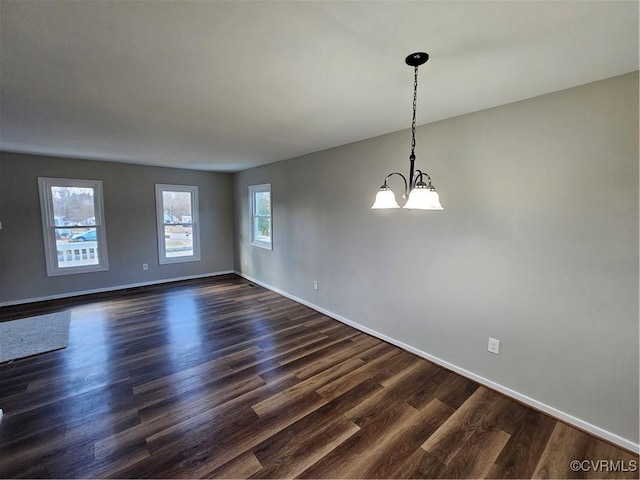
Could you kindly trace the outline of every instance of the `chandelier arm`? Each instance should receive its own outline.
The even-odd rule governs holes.
[[[413,182],[414,186],[418,181],[422,181],[423,172],[420,169],[416,169],[414,175]]]
[[[431,178],[428,173],[424,172],[423,173],[420,169],[416,169],[415,173],[414,184],[418,182],[422,182],[423,180],[423,176],[427,177],[429,187],[432,186],[431,179]]]
[[[400,176],[403,180],[405,189],[403,197],[405,197],[408,193],[408,185],[406,177],[402,174],[398,172],[392,172],[385,177],[383,186],[387,186],[387,181],[391,176],[396,175]]]

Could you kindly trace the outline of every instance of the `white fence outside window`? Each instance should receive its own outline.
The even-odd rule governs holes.
[[[57,243],[57,250],[58,264],[60,268],[88,265],[95,265],[99,264],[98,249],[97,242],[93,241],[86,241],[88,242],[70,243]]]

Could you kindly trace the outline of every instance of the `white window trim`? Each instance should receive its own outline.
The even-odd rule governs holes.
[[[200,249],[199,208],[198,197],[198,186],[165,184],[155,184],[156,200],[157,228],[158,247],[159,261],[160,265],[197,261],[201,260]],[[163,195],[163,191],[186,192],[191,193],[192,205],[192,220],[190,224],[192,227],[193,255],[188,256],[168,257],[166,255],[164,227]]]
[[[102,180],[90,180],[44,177],[38,177],[39,192],[41,208],[42,228],[44,241],[47,277],[102,271],[109,270],[108,261],[106,235],[104,216]],[[57,246],[55,236],[55,228],[60,228],[55,222],[51,190],[52,186],[88,188],[94,189],[94,202],[95,226],[97,233],[97,239],[99,263],[95,265],[88,265],[62,268],[58,266]]]
[[[271,193],[271,183],[266,184],[252,185],[248,187],[249,191],[250,217],[250,239],[251,237],[250,245],[269,250],[273,250],[273,218],[272,213],[273,209],[273,205]],[[254,219],[259,215],[256,215],[255,194],[260,192],[269,192],[271,201],[270,204],[269,216],[271,223],[271,234],[270,241],[266,241],[254,238]]]

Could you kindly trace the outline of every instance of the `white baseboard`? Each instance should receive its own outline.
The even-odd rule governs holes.
[[[544,413],[604,440],[636,453],[640,453],[640,444],[631,441],[567,413],[518,392],[430,354],[355,322],[277,288],[269,285],[239,271],[235,271],[236,274],[248,280],[274,292],[313,309],[363,332],[371,335],[428,360],[434,363],[521,402]]]
[[[95,289],[63,293],[40,297],[23,299],[5,302],[0,302],[0,307],[36,302],[50,300],[73,297],[75,296],[114,291],[166,283],[203,278],[236,273],[232,270],[211,273],[179,277],[142,282],[131,284],[120,285]]]

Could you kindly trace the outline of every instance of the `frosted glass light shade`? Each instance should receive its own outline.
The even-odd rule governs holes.
[[[374,204],[372,205],[371,209],[383,209],[400,208],[396,200],[395,195],[390,189],[386,188],[386,189],[383,188],[377,193]]]
[[[403,208],[408,209],[435,210],[444,210],[440,202],[438,193],[433,189],[427,187],[417,186],[410,192],[407,202]]]

